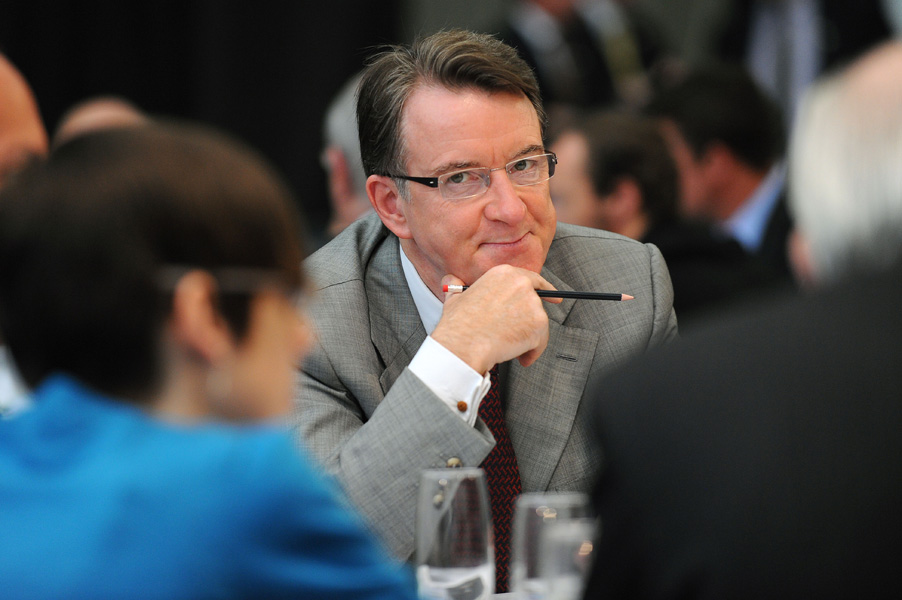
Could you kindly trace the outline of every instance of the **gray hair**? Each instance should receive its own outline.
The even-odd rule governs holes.
[[[361,77],[359,73],[352,77],[346,82],[335,96],[327,109],[324,122],[324,147],[334,146],[338,147],[346,158],[354,189],[363,197],[366,198],[366,180],[361,157],[356,118],[356,93]]]
[[[402,111],[406,101],[418,85],[437,84],[453,90],[473,88],[487,91],[523,94],[533,104],[544,134],[546,119],[535,75],[514,49],[490,35],[460,30],[440,32],[414,42],[410,47],[392,46],[369,61],[359,87],[357,113],[362,158],[366,175],[404,174],[406,158],[401,132]]]
[[[810,243],[812,267],[818,280],[824,282],[834,280],[856,268],[883,268],[902,256],[902,76],[902,42],[893,42],[883,46],[842,72],[815,85],[804,100],[794,129],[790,151],[790,200],[798,226]]]

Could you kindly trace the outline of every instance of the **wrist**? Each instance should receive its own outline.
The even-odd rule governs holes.
[[[439,325],[431,335],[434,340],[456,356],[479,374],[485,374],[493,367],[496,361],[492,360],[490,352],[491,346],[477,336],[463,335],[442,329]]]

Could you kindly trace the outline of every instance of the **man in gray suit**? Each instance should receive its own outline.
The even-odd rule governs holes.
[[[657,249],[608,232],[557,224],[547,185],[557,159],[543,147],[544,113],[533,73],[511,48],[487,35],[453,31],[435,34],[407,48],[394,48],[376,57],[365,70],[359,90],[358,122],[368,192],[375,214],[357,221],[307,261],[306,268],[317,288],[318,301],[310,310],[319,332],[318,346],[303,367],[295,420],[307,446],[337,475],[355,504],[401,559],[413,555],[417,481],[423,468],[483,465],[496,445],[512,449],[513,491],[587,490],[598,465],[582,427],[586,380],[676,336],[672,289],[665,263]],[[505,591],[506,538],[511,501],[496,511],[498,482],[488,473],[496,531],[498,591]],[[542,300],[534,289],[606,291],[634,295],[632,301]],[[499,390],[503,416],[501,430],[488,425],[479,409],[490,388]],[[461,294],[442,291],[447,284],[471,286]]]

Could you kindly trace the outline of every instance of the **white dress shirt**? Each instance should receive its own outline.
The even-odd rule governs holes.
[[[428,335],[408,367],[411,371],[455,412],[461,416],[472,427],[477,419],[479,405],[491,386],[489,374],[481,375],[454,354],[432,338],[431,334],[442,316],[443,303],[430,291],[401,247],[400,252],[403,271],[408,286],[425,329]]]

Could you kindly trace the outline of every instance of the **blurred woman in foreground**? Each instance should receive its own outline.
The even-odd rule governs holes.
[[[299,220],[290,196],[266,164],[246,148],[215,133],[189,126],[150,125],[82,136],[58,148],[48,160],[11,181],[0,196],[0,328],[24,379],[34,391],[30,409],[0,424],[0,585],[4,598],[198,598],[253,597],[414,598],[412,582],[402,568],[390,562],[341,499],[336,486],[313,469],[277,421],[290,407],[295,366],[307,346],[309,331],[296,309],[302,282]]]

